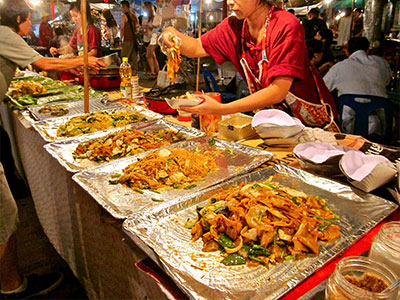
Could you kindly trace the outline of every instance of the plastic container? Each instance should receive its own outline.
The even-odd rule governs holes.
[[[138,75],[133,75],[131,78],[132,94],[132,98],[135,99],[139,97],[140,97],[139,86],[139,79]]]
[[[204,115],[200,115],[199,120],[200,118],[200,128],[208,135],[212,134],[218,131],[218,122],[223,118],[219,115],[206,114]],[[205,93],[205,95],[209,96],[216,100],[217,102],[221,103],[221,98],[220,93],[214,92],[207,92],[209,93]]]
[[[132,70],[127,57],[123,57],[122,61],[123,61],[120,66],[119,71],[121,79],[120,87],[121,97],[123,99],[132,99],[132,83],[131,85]]]
[[[361,278],[365,273],[378,278],[385,282],[389,286],[397,280],[397,276],[389,269],[384,265],[369,258],[360,256],[358,257],[348,257],[344,258],[339,262],[334,271],[329,278],[327,284],[325,291],[325,299],[330,300],[376,300],[396,300],[398,295],[398,289],[390,293],[376,293],[361,288],[349,282],[345,277],[347,275]]]
[[[390,269],[400,278],[400,221],[394,221],[386,223],[382,226],[378,234],[373,238],[369,255],[370,258],[382,263],[386,265]]]
[[[218,131],[219,135],[231,141],[236,141],[244,139],[251,136],[255,135],[255,131],[253,129],[251,125],[252,117],[244,114],[236,114],[219,122],[218,125]]]

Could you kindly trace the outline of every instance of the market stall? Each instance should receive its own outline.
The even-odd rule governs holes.
[[[201,248],[190,254],[193,249],[189,230],[183,227],[185,222],[179,222],[172,226],[166,226],[180,209],[186,208],[189,217],[193,212],[193,205],[215,190],[219,186],[229,186],[231,182],[249,182],[266,179],[275,172],[285,172],[293,176],[289,184],[296,180],[299,190],[316,193],[328,199],[329,206],[342,218],[338,224],[344,229],[341,239],[330,246],[324,247],[316,258],[298,262],[301,272],[292,271],[290,285],[280,284],[273,297],[282,296],[286,299],[296,298],[304,294],[329,276],[340,257],[330,261],[339,253],[346,255],[360,255],[368,249],[372,238],[382,224],[376,227],[385,217],[390,215],[389,220],[398,219],[398,214],[391,215],[397,206],[378,197],[358,191],[333,181],[295,169],[279,166],[282,162],[298,166],[296,158],[288,148],[267,147],[268,152],[235,143],[216,140],[201,136],[201,132],[170,123],[166,120],[159,120],[160,115],[132,105],[131,109],[144,115],[148,123],[133,124],[132,129],[153,132],[167,128],[185,133],[187,141],[180,142],[184,149],[194,149],[201,152],[201,147],[218,147],[224,151],[218,165],[226,170],[210,180],[220,185],[214,186],[206,180],[189,189],[165,194],[161,191],[148,191],[142,188],[132,192],[130,188],[109,184],[125,166],[135,161],[135,157],[143,158],[145,153],[130,157],[95,162],[94,168],[76,161],[71,154],[78,145],[94,139],[101,139],[117,131],[118,127],[108,131],[70,138],[64,138],[57,134],[59,126],[75,114],[83,114],[83,107],[74,107],[74,102],[65,102],[70,111],[59,117],[40,111],[41,105],[22,112],[15,111],[11,113],[23,166],[31,191],[37,213],[43,229],[56,250],[66,261],[85,288],[90,298],[123,298],[142,299],[146,296],[153,299],[178,298],[184,297],[181,291],[192,297],[213,297],[212,278],[205,288],[197,285],[198,278],[209,275],[197,273],[203,268],[208,273],[208,268],[200,259],[190,263],[190,255],[198,255],[210,263],[205,251],[202,255]],[[263,277],[292,266],[295,261],[286,260],[282,265],[272,265],[268,270],[263,266],[249,269]],[[157,263],[168,275],[148,269],[147,256]],[[234,270],[238,267],[224,267],[220,262],[221,258],[213,255],[215,270],[223,269]],[[263,163],[267,166],[275,166],[275,170],[267,168],[248,176],[248,172]],[[263,139],[250,139],[243,144],[266,147]],[[237,297],[249,292],[242,288],[252,282],[247,282],[236,286]],[[351,209],[345,214],[351,202],[364,212],[354,215]],[[92,111],[109,108],[93,106],[101,100],[91,99]],[[157,230],[150,234],[155,225],[154,220],[160,220],[161,231]],[[169,259],[188,260],[188,266]],[[269,150],[276,154],[276,158],[270,162]],[[112,110],[124,109],[119,105],[112,103]],[[260,290],[254,286],[254,298],[258,297]],[[170,276],[174,279],[174,283],[164,281]],[[193,265],[194,274],[186,268]],[[184,240],[173,240],[176,235]],[[229,170],[233,173],[230,177],[225,171]],[[221,289],[221,298],[227,287]],[[42,120],[34,121],[32,115]],[[75,176],[72,172],[82,171]],[[171,145],[164,149],[176,148]],[[361,145],[353,145],[357,150]],[[127,219],[124,223],[118,218]],[[162,234],[157,238],[153,234]],[[237,159],[230,159],[233,154]],[[320,269],[314,276],[309,276]],[[158,279],[154,280],[148,274]],[[186,219],[184,214],[180,218]]]

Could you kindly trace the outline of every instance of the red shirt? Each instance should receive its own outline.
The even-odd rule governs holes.
[[[290,90],[293,94],[303,99],[313,103],[320,103],[318,95],[313,78],[309,70],[309,62],[306,45],[305,45],[303,28],[295,16],[290,13],[280,9],[275,9],[267,28],[266,41],[267,58],[269,62],[268,67],[268,75],[264,86],[269,85],[275,77],[282,76],[295,77]],[[203,47],[210,56],[219,64],[229,61],[233,63],[240,74],[244,78],[244,74],[239,61],[241,57],[241,36],[243,20],[239,20],[235,17],[231,17],[225,19],[215,28],[203,35],[201,39]],[[262,57],[262,42],[257,45],[252,41],[247,27],[245,30],[245,42],[244,46],[245,58],[253,73],[258,76],[259,72],[258,63]],[[331,94],[325,96],[322,90],[323,98],[326,102],[331,102],[331,106],[335,104]],[[325,98],[332,98],[326,101]]]
[[[93,25],[89,25],[88,28],[87,35],[89,52],[92,49],[98,49],[97,57],[101,57],[101,37],[100,32],[97,28],[97,27]],[[83,55],[83,36],[82,36],[80,28],[76,28],[73,33],[72,37],[69,43],[70,47],[76,50],[78,50],[79,54],[79,55]]]
[[[54,33],[49,23],[41,21],[39,28],[39,46],[49,48],[49,44],[50,40],[54,37]]]

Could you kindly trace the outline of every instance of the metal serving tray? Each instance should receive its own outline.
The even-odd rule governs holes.
[[[53,102],[41,105],[30,106],[27,108],[30,112],[35,120],[37,121],[56,118],[59,117],[66,117],[72,115],[84,114],[84,103],[83,99],[81,100],[67,101]],[[89,104],[89,108],[90,112],[119,108],[122,106],[117,102],[112,102],[106,105],[102,101],[103,98],[90,98]],[[60,106],[60,105],[64,106],[69,111],[65,115],[59,116],[55,116],[50,113],[43,113],[39,112],[43,107],[48,106]]]
[[[171,204],[177,201],[181,201],[181,197],[187,197],[198,191],[223,181],[236,175],[246,173],[273,157],[272,153],[247,146],[218,140],[214,140],[215,142],[214,146],[209,146],[210,137],[205,136],[173,144],[163,148],[182,148],[195,151],[198,148],[204,148],[215,147],[222,150],[223,156],[216,159],[219,169],[205,177],[203,181],[197,182],[195,187],[189,190],[167,189],[158,193],[147,190],[143,190],[143,194],[136,192],[132,189],[119,184],[115,185],[110,184],[111,175],[117,173],[122,174],[122,170],[128,165],[137,161],[155,150],[130,157],[121,159],[77,173],[72,178],[95,198],[97,202],[101,205],[112,215],[116,218],[122,219],[126,218],[130,215],[142,211],[143,209],[164,204]]]
[[[102,162],[102,163],[91,161],[87,159],[80,161],[75,160],[72,155],[76,148],[80,143],[95,139],[100,137],[104,137],[109,134],[115,132],[122,130],[122,128],[113,128],[113,129],[80,136],[76,138],[47,144],[44,147],[52,156],[58,160],[61,165],[71,172],[76,172],[106,163],[107,162]],[[150,124],[146,123],[135,123],[128,126],[125,128],[133,128],[141,131],[154,132],[163,129],[170,129],[184,133],[185,140],[186,139],[203,136],[204,133],[196,129],[179,125],[162,119]]]
[[[349,187],[328,179],[316,176],[304,171],[286,166],[278,165],[273,168],[269,168],[234,178],[219,185],[214,186],[172,205],[155,208],[150,211],[139,212],[129,217],[123,224],[124,230],[142,247],[144,251],[151,254],[149,247],[153,250],[168,273],[182,289],[193,299],[275,299],[279,298],[356,241],[397,208],[396,204],[370,194],[362,193],[358,195]],[[196,215],[196,206],[205,204],[207,199],[218,189],[243,182],[262,181],[277,173],[283,175],[273,179],[291,188],[294,182],[297,190],[328,199],[328,205],[332,211],[339,215],[340,219],[337,224],[341,227],[341,237],[331,243],[320,243],[320,252],[318,256],[309,256],[300,260],[290,260],[267,268],[263,266],[250,268],[245,265],[229,267],[220,263],[222,257],[219,252],[202,252],[202,239],[192,242],[190,230],[184,228],[185,222]],[[148,246],[143,247],[144,243]]]
[[[66,122],[76,116],[83,115],[85,114],[77,114],[75,115],[63,116],[35,122],[33,126],[46,142],[52,142],[58,140],[64,140],[73,138],[77,137],[57,137],[57,131],[60,125]],[[130,108],[121,106],[115,109],[103,110],[110,112],[114,111],[127,110],[133,110],[138,112],[146,117],[148,121],[143,122],[153,122],[158,119],[160,119],[164,116],[147,109],[140,106],[135,105]]]

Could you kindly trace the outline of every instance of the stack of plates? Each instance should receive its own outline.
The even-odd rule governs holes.
[[[252,121],[252,126],[259,136],[263,139],[265,144],[272,146],[273,145],[288,146],[297,144],[298,140],[302,133],[305,127],[298,118],[294,118],[284,112],[280,110],[274,109],[269,109],[267,110],[263,110],[255,114]]]

